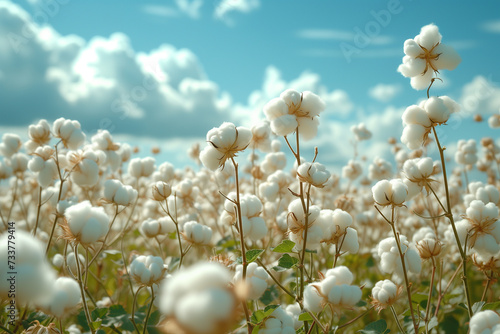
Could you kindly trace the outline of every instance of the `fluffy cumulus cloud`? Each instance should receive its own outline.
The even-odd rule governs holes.
[[[471,82],[465,84],[462,90],[462,94],[459,100],[462,110],[461,116],[463,117],[470,116],[474,114],[481,114],[484,116],[488,116],[492,114],[498,114],[500,111],[500,83],[495,81],[492,76],[487,77],[479,75],[473,78]]]
[[[230,16],[232,12],[249,13],[256,10],[260,7],[260,0],[220,0],[214,10],[214,16],[215,18],[224,22],[229,25],[233,25],[234,23],[233,19]]]
[[[132,133],[157,137],[198,136],[209,128],[229,119],[230,96],[226,93],[220,92],[217,85],[208,79],[197,57],[189,50],[175,48],[169,45],[163,45],[148,53],[139,53],[134,50],[127,36],[119,33],[106,37],[96,37],[88,41],[74,35],[62,36],[49,26],[39,26],[33,22],[33,18],[17,5],[9,2],[0,2],[0,76],[0,85],[5,88],[0,91],[4,112],[3,124],[25,126],[42,116],[50,120],[62,117],[77,119],[81,122],[84,130],[91,132],[103,127],[113,133]]]
[[[481,26],[481,28],[486,31],[491,33],[495,33],[499,34],[500,32],[500,20],[492,20],[494,21],[490,21],[484,22]]]
[[[373,87],[369,89],[369,96],[381,102],[387,103],[388,102],[392,100],[401,90],[401,86],[396,84],[393,85],[380,83]]]
[[[175,0],[175,6],[171,6],[152,4],[146,4],[141,7],[142,11],[147,14],[164,17],[175,17],[183,15],[187,16],[193,19],[197,19],[200,18],[200,11],[203,4],[203,0]]]

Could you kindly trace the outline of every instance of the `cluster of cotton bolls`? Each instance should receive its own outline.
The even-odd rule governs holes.
[[[363,145],[371,145],[372,134],[364,123],[351,126],[353,154],[341,170],[320,162],[328,161],[326,153],[302,142],[316,137],[322,114],[332,112],[318,94],[288,89],[268,102],[262,110],[266,118],[250,128],[227,122],[207,131],[205,146],[196,143],[188,153],[200,166],[182,168],[156,159],[127,144],[117,142],[111,133],[103,129],[92,135],[84,133],[78,121],[61,118],[52,123],[43,119],[29,126],[25,142],[20,135],[5,133],[0,143],[0,246],[1,258],[9,258],[8,241],[16,238],[16,303],[26,308],[26,317],[39,319],[42,328],[73,332],[147,332],[155,326],[165,333],[306,333],[339,331],[358,332],[376,320],[395,332],[411,326],[413,331],[435,330],[453,332],[449,324],[470,325],[471,333],[498,330],[497,282],[500,269],[499,179],[500,148],[493,138],[459,141],[456,147],[438,137],[436,128],[446,124],[460,108],[449,96],[432,96],[432,84],[442,69],[454,69],[461,60],[453,49],[441,43],[441,36],[435,25],[428,25],[417,36],[405,42],[403,63],[398,69],[416,89],[430,88],[428,98],[408,107],[401,116],[404,126],[400,144],[394,137],[387,140],[393,157],[382,155],[370,161],[356,150]],[[0,263],[0,299],[6,306],[9,299],[8,262]],[[436,144],[440,154],[433,154],[429,146]],[[497,116],[489,124],[496,128]],[[2,325],[8,320],[0,314]],[[18,328],[29,326],[19,321]]]

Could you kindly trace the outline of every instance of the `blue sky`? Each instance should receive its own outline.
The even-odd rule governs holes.
[[[160,141],[179,150],[166,149],[180,164],[185,162],[184,148],[193,143],[202,141],[206,131],[226,120],[249,126],[262,117],[262,104],[288,88],[311,90],[326,98],[328,108],[322,116],[318,139],[308,145],[323,147],[328,165],[344,164],[351,153],[347,146],[350,125],[363,121],[374,134],[374,143],[363,143],[367,156],[389,155],[385,140],[390,136],[400,137],[402,127],[400,116],[406,107],[425,97],[425,92],[412,90],[408,80],[395,71],[401,62],[404,41],[418,34],[422,26],[433,22],[439,26],[444,43],[454,46],[462,58],[462,62],[455,71],[443,71],[444,85],[433,90],[434,94],[447,95],[466,105],[463,113],[446,131],[450,146],[460,138],[479,138],[484,134],[497,136],[486,124],[472,124],[471,115],[478,113],[484,116],[500,112],[500,67],[498,63],[500,43],[500,2],[484,0],[480,5],[466,1],[414,1],[238,0],[98,1],[50,0],[0,1],[0,65],[0,85],[5,87],[0,94],[3,119],[1,131],[19,131],[40,117],[52,120],[61,117],[77,119],[89,133],[100,127],[108,128],[117,138],[130,139],[147,146]],[[341,46],[356,48],[356,54],[346,58]],[[23,36],[16,48],[12,36]],[[32,27],[32,35],[26,36],[25,26]],[[368,35],[360,45],[360,31]]]

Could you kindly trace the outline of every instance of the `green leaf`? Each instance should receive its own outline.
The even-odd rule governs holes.
[[[460,326],[459,322],[451,315],[446,315],[444,319],[439,324],[439,328],[447,334],[454,334],[459,332]]]
[[[106,332],[104,330],[100,329],[99,328],[96,332],[96,334],[106,334]]]
[[[439,323],[437,317],[432,317],[429,322],[428,327],[429,331],[430,330],[435,327],[439,325]]]
[[[276,271],[281,272],[291,268],[295,266],[299,261],[297,258],[293,257],[288,254],[284,253],[278,261],[278,265],[272,268]]]
[[[374,266],[375,264],[374,258],[371,256],[370,256],[367,261],[366,264],[367,267],[370,268]]]
[[[416,304],[420,304],[423,301],[428,299],[428,295],[423,293],[415,293],[411,295],[412,299],[412,302]]]
[[[495,310],[500,308],[500,301],[495,302],[489,303],[488,303],[484,305],[482,309],[485,310]]]
[[[474,314],[482,310],[482,309],[485,304],[485,302],[483,301],[479,301],[481,302],[477,302],[473,304],[472,309],[472,313]]]
[[[296,244],[292,241],[288,240],[283,240],[279,245],[272,249],[273,252],[282,253],[287,253],[292,252],[293,248],[295,245]]]
[[[83,310],[77,315],[77,324],[81,326],[83,330],[83,331],[87,332],[90,331],[90,327],[88,325],[87,321],[86,316]]]
[[[108,309],[106,308],[95,308],[91,313],[91,319],[95,321],[98,319],[103,319],[106,314],[108,313]]]
[[[160,334],[160,332],[156,327],[158,323],[160,318],[160,314],[158,310],[156,310],[150,314],[150,316],[148,320],[147,328],[147,332],[150,334]]]
[[[298,319],[299,321],[312,322],[313,320],[312,316],[309,313],[305,312],[307,313],[303,313],[299,315]]]
[[[260,325],[258,325],[254,327],[252,331],[252,334],[258,334],[260,329]]]
[[[248,263],[254,262],[264,251],[263,249],[254,249],[250,250],[245,253],[247,262]]]
[[[272,303],[273,301],[279,297],[279,291],[277,290],[276,285],[272,285],[272,286],[267,288],[262,296],[262,297],[259,298],[259,301],[263,303],[264,305],[268,305]]]
[[[253,313],[251,317],[251,322],[255,324],[259,324],[265,319],[270,316],[279,305],[269,305],[263,310],[258,310]]]
[[[367,305],[367,302],[362,300],[361,300],[354,306],[358,307],[362,307]]]
[[[98,321],[95,321],[91,323],[92,326],[94,330],[96,330],[101,327],[102,321],[102,320]]]
[[[103,321],[103,326],[110,327],[113,325],[118,328],[122,328],[124,330],[130,331],[134,331],[135,329],[132,323],[129,318],[129,315],[122,305],[114,305],[109,308],[109,312],[107,317]],[[137,319],[137,313],[136,316]]]
[[[376,321],[369,324],[363,329],[358,331],[358,333],[369,334],[383,334],[388,333],[391,331],[387,329],[387,324],[385,320],[384,319],[380,319]]]

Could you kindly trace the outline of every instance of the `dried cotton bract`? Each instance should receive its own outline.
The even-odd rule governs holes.
[[[235,157],[238,152],[242,151],[250,144],[252,137],[252,133],[249,129],[242,127],[236,127],[233,123],[225,122],[218,128],[214,128],[208,132],[206,137],[208,145],[203,150],[200,154],[200,159],[205,167],[213,171],[220,167],[224,166],[227,160]]]
[[[404,44],[404,53],[403,62],[397,69],[403,76],[411,78],[411,86],[418,91],[428,87],[435,72],[437,73],[441,69],[454,70],[462,60],[457,52],[451,47],[441,43],[442,38],[437,26],[432,23],[421,28],[420,34],[413,39],[406,40]]]
[[[165,321],[160,326],[167,333],[202,334],[214,334],[227,333],[233,323],[238,320],[238,311],[237,307],[240,303],[233,289],[229,285],[231,281],[231,274],[225,267],[213,262],[211,263],[200,263],[189,268],[180,270],[167,279],[161,293],[160,310],[165,317]]]
[[[270,122],[271,128],[274,133],[279,136],[286,136],[294,132],[298,129],[300,135],[306,140],[311,139],[316,135],[319,123],[318,118],[319,114],[325,109],[325,104],[320,97],[313,93],[308,91],[303,92],[302,94],[295,90],[289,89],[280,94],[280,97],[270,100],[264,107],[264,112],[267,118]]]

